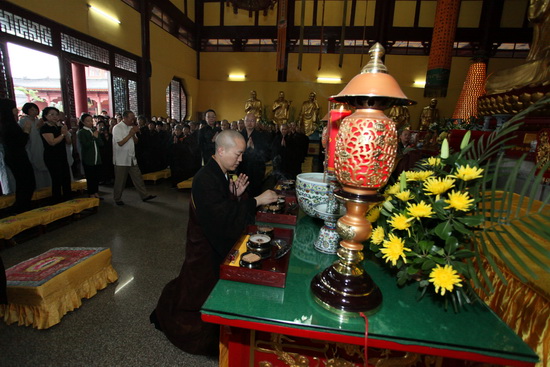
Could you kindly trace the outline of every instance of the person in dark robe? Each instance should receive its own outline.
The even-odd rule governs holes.
[[[273,163],[274,173],[278,174],[282,178],[290,179],[290,178],[294,179],[291,174],[292,170],[291,162],[296,153],[294,140],[290,138],[289,133],[288,125],[284,122],[280,127],[280,131],[274,138],[271,145],[272,163]]]
[[[289,126],[291,131],[289,135],[293,142],[295,149],[295,153],[292,158],[291,165],[291,173],[294,178],[296,176],[302,172],[302,164],[305,160],[308,153],[309,145],[309,140],[308,136],[304,133],[302,128],[297,127],[295,123],[291,123]]]
[[[216,111],[210,109],[205,112],[205,118],[207,124],[200,128],[198,135],[199,146],[204,164],[208,163],[208,162],[215,153],[215,146],[214,141],[217,133],[218,133],[222,130],[216,127]]]
[[[171,173],[172,187],[176,187],[178,183],[183,181],[187,179],[186,174],[186,165],[189,158],[186,153],[186,146],[184,142],[187,137],[183,133],[183,125],[177,125],[174,130],[172,138],[172,143],[170,146],[170,167]]]
[[[196,354],[215,355],[218,351],[219,326],[203,322],[201,318],[200,309],[218,280],[220,264],[241,235],[248,224],[253,223],[256,206],[269,204],[277,200],[277,194],[269,189],[256,197],[247,197],[243,194],[248,185],[248,177],[242,173],[236,180],[231,179],[228,173],[235,170],[241,161],[246,145],[241,134],[233,130],[225,130],[216,137],[215,156],[194,176],[190,205],[185,259],[179,275],[165,286],[155,309],[149,318],[158,329],[162,330],[170,341],[179,348],[189,353]]]
[[[112,185],[114,181],[114,171],[113,158],[112,135],[109,131],[109,129],[105,122],[99,121],[96,127],[99,132],[99,137],[102,141],[102,143],[99,147],[101,157],[102,165],[100,171],[100,184],[107,185]]]
[[[256,118],[253,112],[246,114],[244,119],[245,123],[245,128],[241,132],[246,142],[246,149],[243,155],[243,161],[239,168],[239,172],[246,174],[249,178],[250,182],[249,190],[249,194],[253,196],[259,195],[262,190],[263,181],[265,177],[266,163],[270,157],[270,140],[268,135],[264,132],[256,128]]]
[[[5,163],[11,170],[15,179],[16,186],[15,199],[14,205],[10,208],[10,212],[15,214],[27,211],[31,209],[31,204],[32,196],[36,186],[34,172],[33,168],[26,151],[26,145],[28,141],[31,128],[30,120],[21,128],[17,122],[17,110],[15,101],[8,99],[0,99],[0,141],[4,144],[5,154]]]
[[[202,166],[202,160],[201,153],[198,140],[199,132],[198,123],[194,121],[189,122],[190,131],[190,135],[185,139],[184,143],[186,146],[188,151],[188,155],[187,166],[188,170],[186,174],[188,178],[192,177],[199,171]]]

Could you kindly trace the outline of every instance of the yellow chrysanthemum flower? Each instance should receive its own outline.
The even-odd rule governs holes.
[[[470,167],[468,163],[465,167],[463,166],[458,167],[458,168],[455,174],[449,177],[455,177],[464,181],[468,181],[483,177],[482,176],[483,170],[482,168],[474,167]]]
[[[383,227],[379,226],[372,231],[371,240],[371,242],[376,245],[380,245],[384,240],[385,236],[385,233]]]
[[[394,214],[396,215],[392,216],[390,220],[388,220],[388,224],[393,228],[397,229],[398,230],[403,230],[407,229],[411,226],[409,218],[402,214]]]
[[[435,157],[430,157],[422,164],[428,166],[437,167],[441,165],[441,158]]]
[[[431,205],[426,203],[422,200],[420,203],[416,204],[409,204],[408,207],[408,211],[409,215],[418,219],[418,218],[425,217],[430,217],[434,214],[435,214],[432,209],[433,209]]]
[[[396,264],[400,257],[406,262],[406,258],[404,252],[405,251],[411,251],[411,249],[405,247],[405,244],[403,240],[393,234],[389,234],[389,239],[383,242],[383,247],[380,251],[384,254],[383,258],[388,262],[391,260],[392,266],[396,266]]]
[[[405,173],[407,182],[408,181],[423,181],[434,174],[434,172],[430,170],[426,170],[428,171],[406,171]]]
[[[449,195],[449,199],[443,201],[450,205],[443,209],[447,209],[451,208],[462,211],[466,211],[470,210],[471,206],[475,199],[469,197],[469,194],[466,192],[456,192],[454,189]]]
[[[454,187],[455,180],[450,178],[444,177],[446,178],[441,178],[429,177],[423,184],[424,190],[430,195],[436,195],[436,200],[439,200],[440,195],[444,193],[453,187]]]
[[[387,187],[384,193],[386,195],[394,195],[400,192],[400,186],[399,182]]]
[[[394,195],[396,197],[402,201],[406,202],[412,199],[414,199],[415,195],[411,194],[410,190],[405,190]]]
[[[380,215],[380,206],[376,206],[372,208],[371,208],[367,214],[366,217],[367,220],[372,223],[376,222]]]
[[[440,291],[441,295],[444,296],[446,291],[452,292],[455,285],[456,287],[462,287],[461,281],[460,277],[455,269],[450,265],[446,265],[442,267],[438,264],[430,273],[430,277],[429,281],[434,284],[436,293]]]

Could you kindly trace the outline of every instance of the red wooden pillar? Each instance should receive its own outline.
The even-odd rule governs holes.
[[[79,117],[83,113],[88,113],[87,90],[85,71],[85,65],[77,63],[72,63],[72,74],[74,87],[76,116]]]
[[[437,2],[435,19],[428,64],[428,69],[426,77],[426,84],[424,92],[424,97],[446,97],[452,59],[453,44],[455,36],[460,8],[460,0],[438,0]]]

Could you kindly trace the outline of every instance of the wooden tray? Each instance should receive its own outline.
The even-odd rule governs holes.
[[[256,222],[263,222],[279,224],[296,225],[299,208],[296,197],[291,195],[287,196],[285,194],[285,208],[282,213],[277,213],[262,211],[261,207],[256,214]],[[295,206],[291,211],[287,212],[286,211],[291,205]]]
[[[290,256],[290,251],[280,259],[271,258],[262,260],[262,265],[260,269],[251,269],[238,266],[240,258],[242,252],[246,251],[246,243],[242,251],[242,243],[246,240],[249,233],[256,233],[257,227],[253,225],[247,227],[246,233],[242,235],[233,247],[224,261],[220,266],[220,278],[222,279],[262,285],[283,288],[285,287],[286,278]],[[274,226],[274,235],[275,239],[284,239],[291,247],[294,232],[292,229],[278,228]],[[238,250],[241,249],[241,254]]]

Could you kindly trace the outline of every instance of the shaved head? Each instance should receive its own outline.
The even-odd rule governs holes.
[[[242,134],[235,130],[224,130],[218,134],[215,141],[215,148],[217,153],[218,148],[222,147],[227,150],[228,149],[235,146],[237,141],[241,140],[244,142],[244,138]]]
[[[215,142],[216,149],[214,159],[218,164],[223,172],[234,171],[242,160],[242,155],[246,148],[245,138],[237,131],[233,130],[225,130],[217,135]]]

